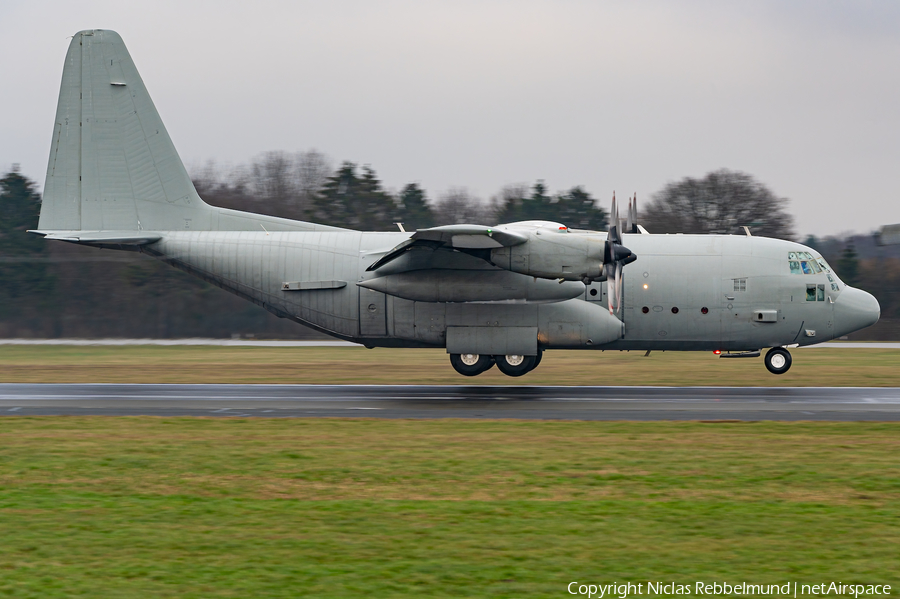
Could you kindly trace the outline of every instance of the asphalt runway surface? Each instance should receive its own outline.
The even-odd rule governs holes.
[[[166,346],[209,346],[232,347],[352,347],[363,348],[360,344],[334,339],[276,340],[205,338],[157,339],[146,338],[142,339],[115,338],[95,339],[30,339],[12,338],[10,339],[0,339],[0,345],[55,346],[124,346],[143,345]],[[900,349],[900,342],[825,342],[796,349],[832,348],[851,349]]]
[[[832,421],[900,421],[900,388],[718,388],[510,386],[294,385],[0,384],[0,416],[53,415],[270,417],[470,418],[475,419],[603,420],[695,420],[706,421],[809,420]]]

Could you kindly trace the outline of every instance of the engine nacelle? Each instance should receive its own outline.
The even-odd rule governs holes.
[[[491,262],[497,266],[518,273],[546,279],[562,279],[568,281],[576,281],[601,279],[606,241],[592,236],[570,233],[537,232],[528,234],[529,239],[526,243],[491,249]]]

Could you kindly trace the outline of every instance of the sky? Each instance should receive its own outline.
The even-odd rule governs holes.
[[[862,0],[601,2],[593,0],[513,1],[239,1],[1,0],[0,13],[0,170],[17,163],[24,174],[43,184],[64,57],[72,34],[83,29],[114,29],[123,38],[181,156],[191,170],[212,159],[221,165],[246,163],[264,151],[317,149],[335,160],[371,165],[389,189],[418,181],[433,198],[456,186],[487,199],[505,185],[544,181],[552,192],[582,185],[607,207],[613,191],[646,201],[667,183],[725,168],[748,172],[787,200],[801,236],[869,232],[900,218],[900,2]]]

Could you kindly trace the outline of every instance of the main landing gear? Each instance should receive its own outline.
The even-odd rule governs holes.
[[[465,376],[476,376],[490,369],[494,364],[494,358],[488,355],[470,354],[450,354],[450,360],[451,364],[458,373]]]
[[[535,356],[513,355],[500,355],[494,356],[474,354],[450,354],[450,363],[458,373],[467,376],[476,376],[488,370],[496,364],[499,370],[509,376],[517,377],[526,374],[538,366],[542,357],[542,350]]]
[[[764,361],[767,369],[773,374],[779,375],[787,372],[791,368],[792,360],[790,353],[782,347],[773,347],[766,353]]]

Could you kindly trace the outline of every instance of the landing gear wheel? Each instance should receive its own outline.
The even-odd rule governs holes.
[[[516,377],[524,375],[534,368],[536,356],[512,355],[499,355],[494,357],[499,370],[508,376]]]
[[[773,374],[779,375],[787,372],[791,368],[792,360],[790,353],[785,349],[780,347],[776,347],[770,349],[766,354],[764,361],[767,369]]]
[[[542,359],[543,350],[539,349],[537,355],[535,356],[535,360],[533,365],[530,370],[532,370],[536,369],[540,363]]]
[[[450,354],[450,360],[451,364],[458,373],[465,376],[476,376],[484,372],[492,367],[494,362],[492,356],[475,354]]]

